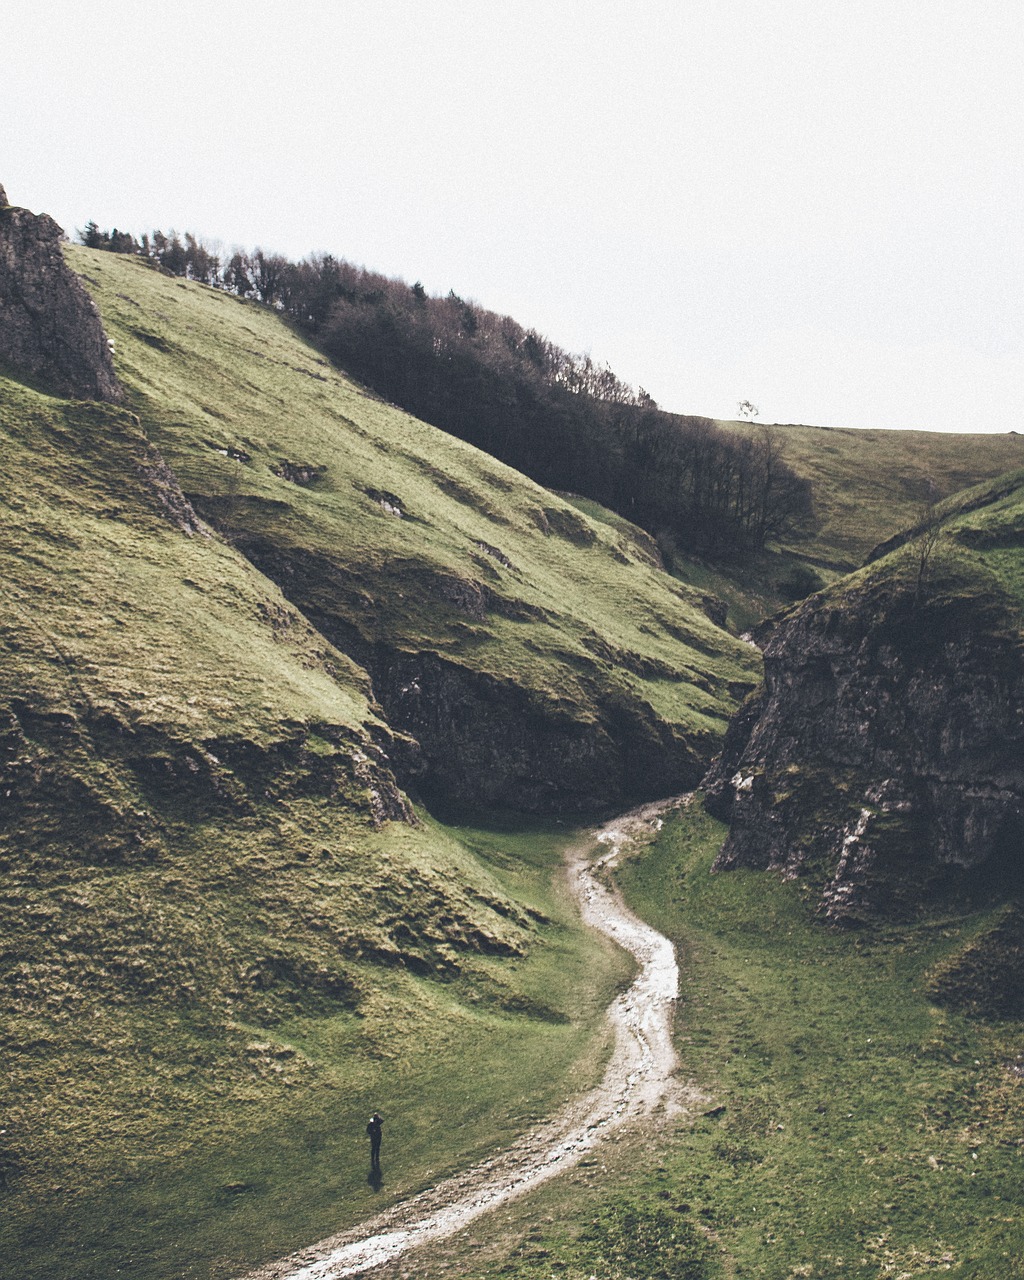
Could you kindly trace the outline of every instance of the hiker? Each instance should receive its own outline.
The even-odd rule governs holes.
[[[371,1117],[366,1127],[366,1132],[370,1140],[371,1167],[378,1168],[380,1161],[380,1152],[382,1136],[383,1120],[379,1113],[375,1111]]]

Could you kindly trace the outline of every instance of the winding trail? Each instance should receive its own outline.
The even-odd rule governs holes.
[[[248,1274],[245,1280],[339,1280],[390,1262],[411,1249],[455,1234],[476,1218],[576,1165],[582,1157],[615,1131],[674,1104],[676,1057],[671,1038],[675,1001],[678,994],[678,967],[671,942],[634,915],[603,874],[614,867],[628,847],[648,842],[662,825],[662,814],[681,803],[680,797],[638,807],[600,829],[595,839],[608,850],[595,859],[591,843],[566,852],[570,884],[585,922],[615,940],[636,958],[640,970],[630,987],[613,1001],[606,1014],[615,1031],[615,1046],[603,1079],[592,1091],[564,1105],[556,1114],[521,1136],[508,1150],[446,1180],[350,1230],[313,1245],[292,1256]]]

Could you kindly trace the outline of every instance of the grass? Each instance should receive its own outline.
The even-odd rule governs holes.
[[[1000,435],[891,430],[842,429],[792,425],[775,425],[786,461],[812,484],[815,515],[812,528],[791,534],[763,551],[736,558],[697,559],[679,550],[668,537],[659,539],[660,555],[670,572],[700,593],[710,593],[728,606],[728,627],[736,633],[746,632],[770,616],[860,566],[872,549],[915,523],[930,492],[940,499],[988,488],[987,483],[1024,464],[1024,436],[1010,430]],[[591,501],[573,496],[569,500],[588,515],[650,543],[648,535]],[[761,431],[760,424],[721,422],[723,429],[748,433]]]
[[[116,365],[131,406],[199,509],[288,588],[289,595],[343,638],[347,650],[369,655],[380,645],[400,654],[428,649],[458,667],[517,684],[542,708],[553,705],[585,727],[598,723],[608,696],[660,716],[705,759],[714,749],[737,700],[737,689],[757,681],[757,656],[707,620],[698,594],[660,571],[630,525],[582,515],[565,501],[489,457],[382,402],[348,381],[269,310],[193,283],[166,278],[130,258],[69,247],[71,264],[83,274],[116,344]]]
[[[601,1166],[561,1180],[451,1247],[448,1261],[415,1268],[427,1280],[446,1275],[573,1280],[682,1275],[714,1280],[736,1277],[895,1280],[940,1273],[975,1280],[1024,1276],[1024,1141],[1024,1033],[1019,1022],[973,1022],[929,1003],[926,992],[931,971],[988,922],[986,917],[924,919],[913,925],[849,933],[830,931],[815,921],[799,884],[756,872],[709,873],[726,830],[694,804],[668,823],[654,846],[619,874],[632,907],[675,941],[681,958],[682,988],[676,1035],[682,1079],[696,1081],[708,1096],[692,1115],[665,1123],[660,1133],[601,1153]]]
[[[483,878],[490,894],[505,892],[533,919],[529,946],[516,956],[463,955],[447,980],[356,962],[347,967],[360,996],[355,1006],[242,1009],[230,1000],[218,1019],[202,1007],[81,997],[69,1026],[57,1011],[43,1010],[11,1027],[11,1041],[33,1057],[46,1055],[43,1071],[17,1062],[7,1133],[29,1157],[9,1180],[0,1248],[20,1277],[107,1278],[123,1269],[146,1277],[227,1277],[347,1226],[479,1157],[558,1104],[568,1089],[587,1086],[599,1073],[607,1046],[602,1010],[627,973],[621,955],[581,930],[558,871],[565,829],[448,831],[427,819],[423,834],[393,827],[377,836],[383,846],[415,841],[438,862],[438,847],[458,847],[465,884]],[[283,867],[275,871],[272,892],[246,886],[244,909],[252,932],[295,937],[294,892],[279,882]],[[368,1184],[363,1126],[373,1106],[387,1117],[383,1186]],[[200,884],[190,905],[219,918],[220,944],[230,932],[231,895]],[[25,1130],[36,1124],[48,1130],[48,1142],[25,1143]],[[226,866],[204,842],[205,858],[221,877]],[[26,898],[38,918],[47,895]],[[420,897],[408,892],[405,907],[412,918]]]
[[[371,791],[395,790],[373,744],[388,738],[371,702],[365,673],[315,632],[271,583],[219,538],[186,533],[167,514],[145,473],[150,448],[135,418],[120,409],[55,401],[8,381],[0,400],[5,494],[3,561],[9,604],[0,674],[5,809],[0,838],[0,986],[4,1062],[0,1253],[20,1277],[107,1277],[129,1267],[136,1276],[225,1276],[336,1229],[491,1148],[601,1067],[604,1004],[622,975],[621,960],[580,931],[558,881],[558,830],[451,832],[422,814],[418,824],[375,821]],[[379,1194],[366,1184],[362,1128],[372,1105],[388,1114],[386,1181]]]
[[[716,1227],[739,1275],[894,1276],[948,1267],[951,1276],[1018,1276],[1024,1237],[1018,1211],[1024,1187],[1020,1126],[1024,1113],[1024,1083],[1015,1068],[1024,1042],[1020,1024],[975,1024],[931,1004],[925,993],[928,971],[982,924],[980,919],[925,919],[914,925],[853,934],[828,931],[811,919],[804,887],[755,872],[708,874],[725,829],[694,809],[672,826],[648,859],[631,867],[624,881],[633,904],[680,945],[689,973],[680,1019],[680,1045],[685,1071],[709,1087],[726,1109],[720,1116],[704,1118],[667,1166],[679,1189]]]

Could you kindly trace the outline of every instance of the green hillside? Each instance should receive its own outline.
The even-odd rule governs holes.
[[[870,591],[875,591],[890,602],[909,589],[923,609],[929,601],[961,597],[966,603],[991,603],[1006,613],[1007,638],[1012,638],[1023,630],[1021,616],[1024,594],[1024,469],[1018,468],[1001,473],[997,479],[966,488],[936,505],[920,524],[909,519],[906,529],[879,545],[867,566],[839,581],[829,594],[838,604],[856,608]],[[922,533],[931,530],[926,545]]]
[[[808,538],[789,538],[783,546],[814,563],[842,571],[858,567],[873,547],[914,522],[931,491],[938,500],[1024,465],[1024,436],[1011,431],[1004,434],[964,434],[918,431],[851,429],[780,425],[776,430],[787,462],[812,482],[817,526]],[[759,429],[748,423],[722,423],[730,429],[749,432]]]
[[[695,779],[714,750],[738,697],[756,678],[756,655],[714,626],[701,611],[701,596],[660,573],[644,539],[581,516],[569,504],[477,451],[374,398],[346,380],[266,309],[217,291],[161,276],[134,260],[75,248],[70,259],[84,272],[116,347],[116,366],[134,409],[201,514],[221,529],[333,641],[368,668],[390,724],[415,735],[425,754],[423,785],[450,798],[527,808],[594,807],[642,792],[653,795]]]
[[[582,929],[561,882],[562,825],[444,827],[410,803],[399,782],[444,798],[585,806],[686,783],[716,748],[732,706],[757,677],[757,655],[712,625],[688,591],[661,574],[642,535],[583,517],[559,498],[360,391],[328,368],[269,311],[105,254],[69,251],[102,305],[128,407],[57,400],[8,376],[0,380],[4,609],[0,674],[0,1034],[5,1065],[0,1139],[1,1255],[20,1277],[107,1278],[126,1266],[147,1277],[229,1276],[365,1216],[491,1148],[600,1072],[607,1047],[603,1008],[625,973],[621,956]],[[360,1159],[362,1126],[373,1105],[388,1114],[387,1184],[369,1187]],[[416,683],[417,703],[403,734],[402,693]]]
[[[812,486],[813,520],[762,550],[741,556],[699,560],[671,545],[665,548],[673,573],[695,589],[711,592],[728,605],[728,626],[737,631],[752,628],[765,618],[860,566],[875,547],[917,522],[930,497],[939,500],[996,477],[1024,463],[1024,436],[1012,431],[1002,434],[964,434],[916,431],[847,429],[779,424],[767,428],[778,438],[783,459]],[[754,435],[766,429],[760,424],[721,421],[716,425],[733,432]]]

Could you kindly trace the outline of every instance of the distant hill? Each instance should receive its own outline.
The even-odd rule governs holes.
[[[1024,463],[1024,436],[1011,431],[1004,434],[958,434],[917,431],[848,429],[719,421],[717,427],[740,438],[755,439],[767,430],[777,442],[782,456],[798,477],[809,483],[814,515],[773,539],[762,551],[697,558],[683,547],[661,542],[668,563],[680,579],[718,596],[729,605],[729,625],[738,630],[753,628],[763,619],[861,565],[875,547],[915,523],[930,499],[940,500],[976,484],[994,478]],[[677,416],[680,424],[695,420]]]
[[[857,568],[875,546],[916,521],[922,502],[945,499],[950,495],[1024,465],[1024,436],[1012,431],[1001,434],[983,434],[830,428],[779,424],[775,429],[785,458],[796,472],[811,481],[815,515],[814,527],[801,536],[785,536],[778,545],[824,567],[846,571]],[[756,424],[723,421],[720,426],[742,434],[757,432]]]

